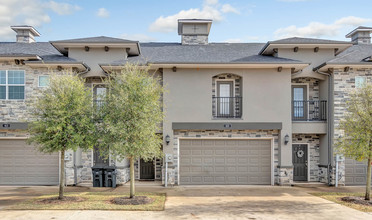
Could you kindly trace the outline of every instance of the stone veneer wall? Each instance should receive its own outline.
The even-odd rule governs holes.
[[[355,91],[355,76],[362,76],[366,77],[367,84],[372,84],[372,69],[362,68],[350,68],[349,72],[344,72],[344,69],[334,69],[334,130],[334,142],[336,143],[339,136],[342,135],[342,131],[338,129],[340,121],[343,117],[346,112],[346,103],[349,99],[351,92]],[[345,161],[341,161],[339,164],[339,184],[344,186],[345,182]],[[335,166],[333,169],[331,176],[331,181],[333,185],[335,182]]]
[[[318,182],[319,180],[319,169],[320,151],[319,146],[320,148],[320,136],[317,134],[293,134],[292,137],[292,144],[300,143],[303,144],[309,144],[309,151],[308,153],[310,157],[310,161],[308,162],[310,171],[310,174],[309,181],[314,182]]]
[[[174,141],[173,152],[174,162],[169,166],[170,178],[172,179],[168,179],[169,184],[170,183],[178,184],[178,154],[179,148],[178,143],[178,139],[184,137],[192,138],[217,137],[224,137],[228,138],[235,137],[249,137],[254,138],[269,137],[274,139],[274,184],[289,184],[293,181],[291,168],[283,168],[279,169],[278,167],[279,141],[278,143],[279,131],[277,130],[226,130],[222,131],[218,130],[195,130],[191,131],[187,130],[174,130]],[[279,170],[283,171],[279,176]],[[163,182],[164,184],[164,178],[162,178]],[[163,174],[164,172],[164,166],[163,168]]]
[[[47,75],[54,71],[44,68],[32,68],[26,65],[17,65],[13,62],[8,61],[4,61],[0,63],[0,70],[25,70],[25,100],[0,100],[0,122],[26,122],[31,120],[29,112],[30,104],[32,104],[36,98],[40,97],[43,88],[38,87],[38,76],[43,75]]]
[[[204,45],[208,44],[208,35],[182,35],[182,45]]]

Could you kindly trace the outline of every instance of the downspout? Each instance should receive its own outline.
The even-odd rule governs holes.
[[[328,185],[331,186],[332,184],[331,177],[331,173],[333,168],[332,164],[333,154],[333,147],[332,149],[333,143],[333,131],[334,127],[333,122],[333,89],[334,91],[333,84],[333,76],[331,71],[325,72],[323,72],[318,69],[315,71],[320,74],[325,75],[328,77],[328,102],[327,100],[328,106],[327,128],[328,138],[328,165],[327,163],[328,169]]]

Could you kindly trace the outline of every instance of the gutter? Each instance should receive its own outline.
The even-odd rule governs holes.
[[[332,72],[324,72],[320,71],[318,67],[312,70],[320,74],[328,76],[328,107],[327,127],[328,141],[328,162],[327,166],[328,172],[328,185],[331,186],[332,184],[331,177],[331,173],[333,169],[332,160],[333,162],[333,135],[334,131],[333,116],[334,107],[333,105],[334,99],[333,95],[334,89],[333,84],[334,78],[332,74]]]

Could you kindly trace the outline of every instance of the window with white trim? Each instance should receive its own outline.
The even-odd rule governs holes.
[[[360,88],[364,87],[367,81],[366,79],[368,79],[364,76],[355,76],[355,88]]]
[[[38,87],[48,87],[49,85],[49,76],[45,75],[41,76],[39,76],[38,79]]]
[[[22,70],[0,70],[0,99],[5,100],[23,100],[25,97],[25,72]]]

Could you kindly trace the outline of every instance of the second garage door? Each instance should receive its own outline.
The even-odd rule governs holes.
[[[366,183],[367,169],[367,162],[365,161],[360,162],[349,158],[346,158],[345,163],[345,183],[347,186],[356,185],[365,185]]]
[[[242,185],[267,185],[271,184],[271,140],[253,140],[249,139],[245,140],[203,139],[185,139],[180,141],[180,184],[185,185],[227,185],[231,184]]]
[[[0,185],[57,185],[59,178],[59,166],[58,153],[50,154],[43,154],[38,152],[33,146],[29,145],[23,140],[0,140]]]

